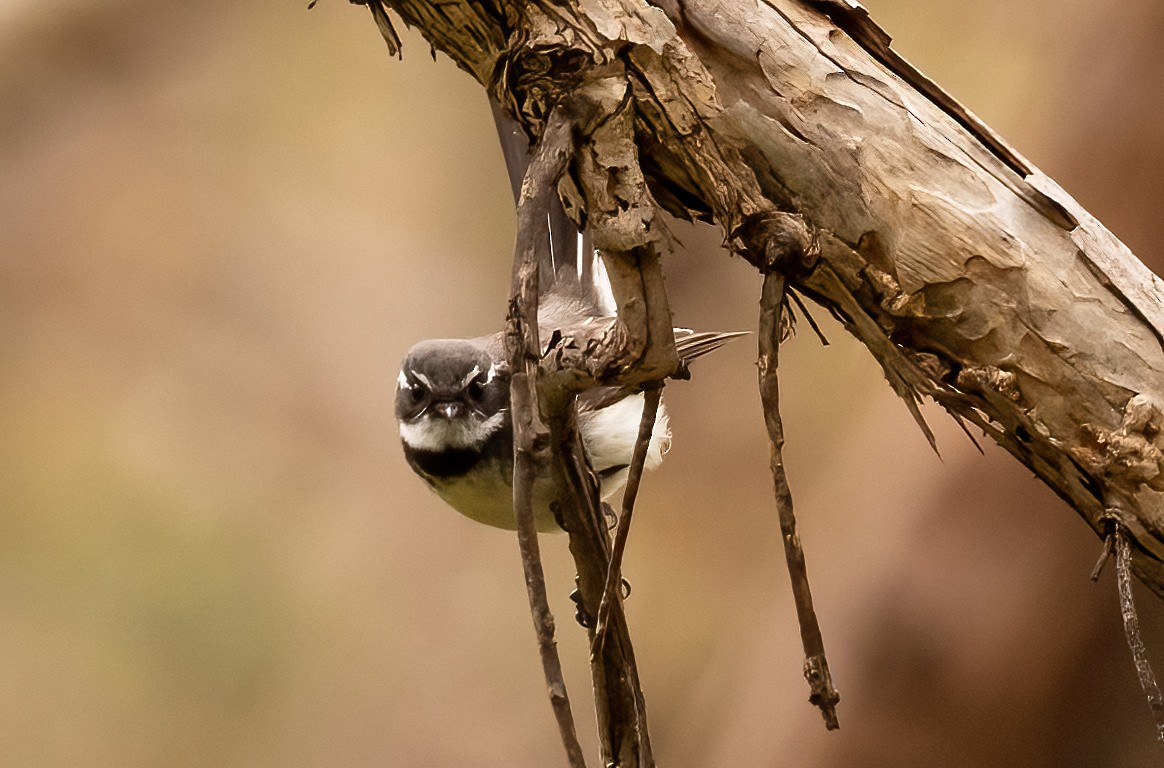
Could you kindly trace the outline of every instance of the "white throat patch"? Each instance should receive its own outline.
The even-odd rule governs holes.
[[[505,414],[504,410],[484,419],[473,412],[463,419],[451,420],[424,414],[415,423],[399,423],[400,434],[404,443],[414,450],[437,452],[453,449],[463,449],[480,448],[501,428]]]

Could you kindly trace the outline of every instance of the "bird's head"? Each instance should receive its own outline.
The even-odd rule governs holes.
[[[473,341],[456,339],[441,339],[419,342],[406,354],[398,380],[395,407],[402,441],[413,450],[433,452],[479,449],[503,426],[509,403],[509,378],[505,364],[492,359],[485,349]]]

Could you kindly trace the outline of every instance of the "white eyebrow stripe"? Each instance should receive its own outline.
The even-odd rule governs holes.
[[[423,384],[430,390],[434,389],[432,382],[423,374],[415,372],[412,374]]]
[[[466,375],[459,385],[459,389],[464,389],[468,387],[472,380],[478,376],[482,372],[478,366],[474,365],[473,369]]]
[[[485,384],[491,383],[497,375],[499,366],[495,363],[492,363],[488,371]]]
[[[398,388],[407,390],[411,389],[411,385],[403,369],[398,376],[397,382]]]

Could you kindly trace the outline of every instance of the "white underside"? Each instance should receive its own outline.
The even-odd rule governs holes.
[[[430,486],[446,503],[465,516],[478,522],[495,527],[513,530],[515,525],[512,497],[511,475],[506,471],[509,467],[500,461],[492,461],[479,466],[465,476],[442,481],[440,487]],[[549,507],[548,490],[541,482],[535,482],[534,493],[535,526],[539,532],[556,532],[560,530]]]
[[[630,465],[646,396],[641,393],[626,398],[612,405],[597,411],[588,411],[579,414],[579,427],[584,447],[593,469],[599,473],[614,467]],[[664,405],[660,404],[644,464],[644,469],[653,469],[661,463],[671,444],[669,421]],[[627,479],[628,470],[622,470],[606,478],[602,485],[602,497],[608,499],[622,489]]]

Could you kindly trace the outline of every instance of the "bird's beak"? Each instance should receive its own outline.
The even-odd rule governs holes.
[[[460,402],[444,402],[438,403],[434,406],[437,412],[448,420],[452,420],[461,416],[464,411],[464,405]]]

